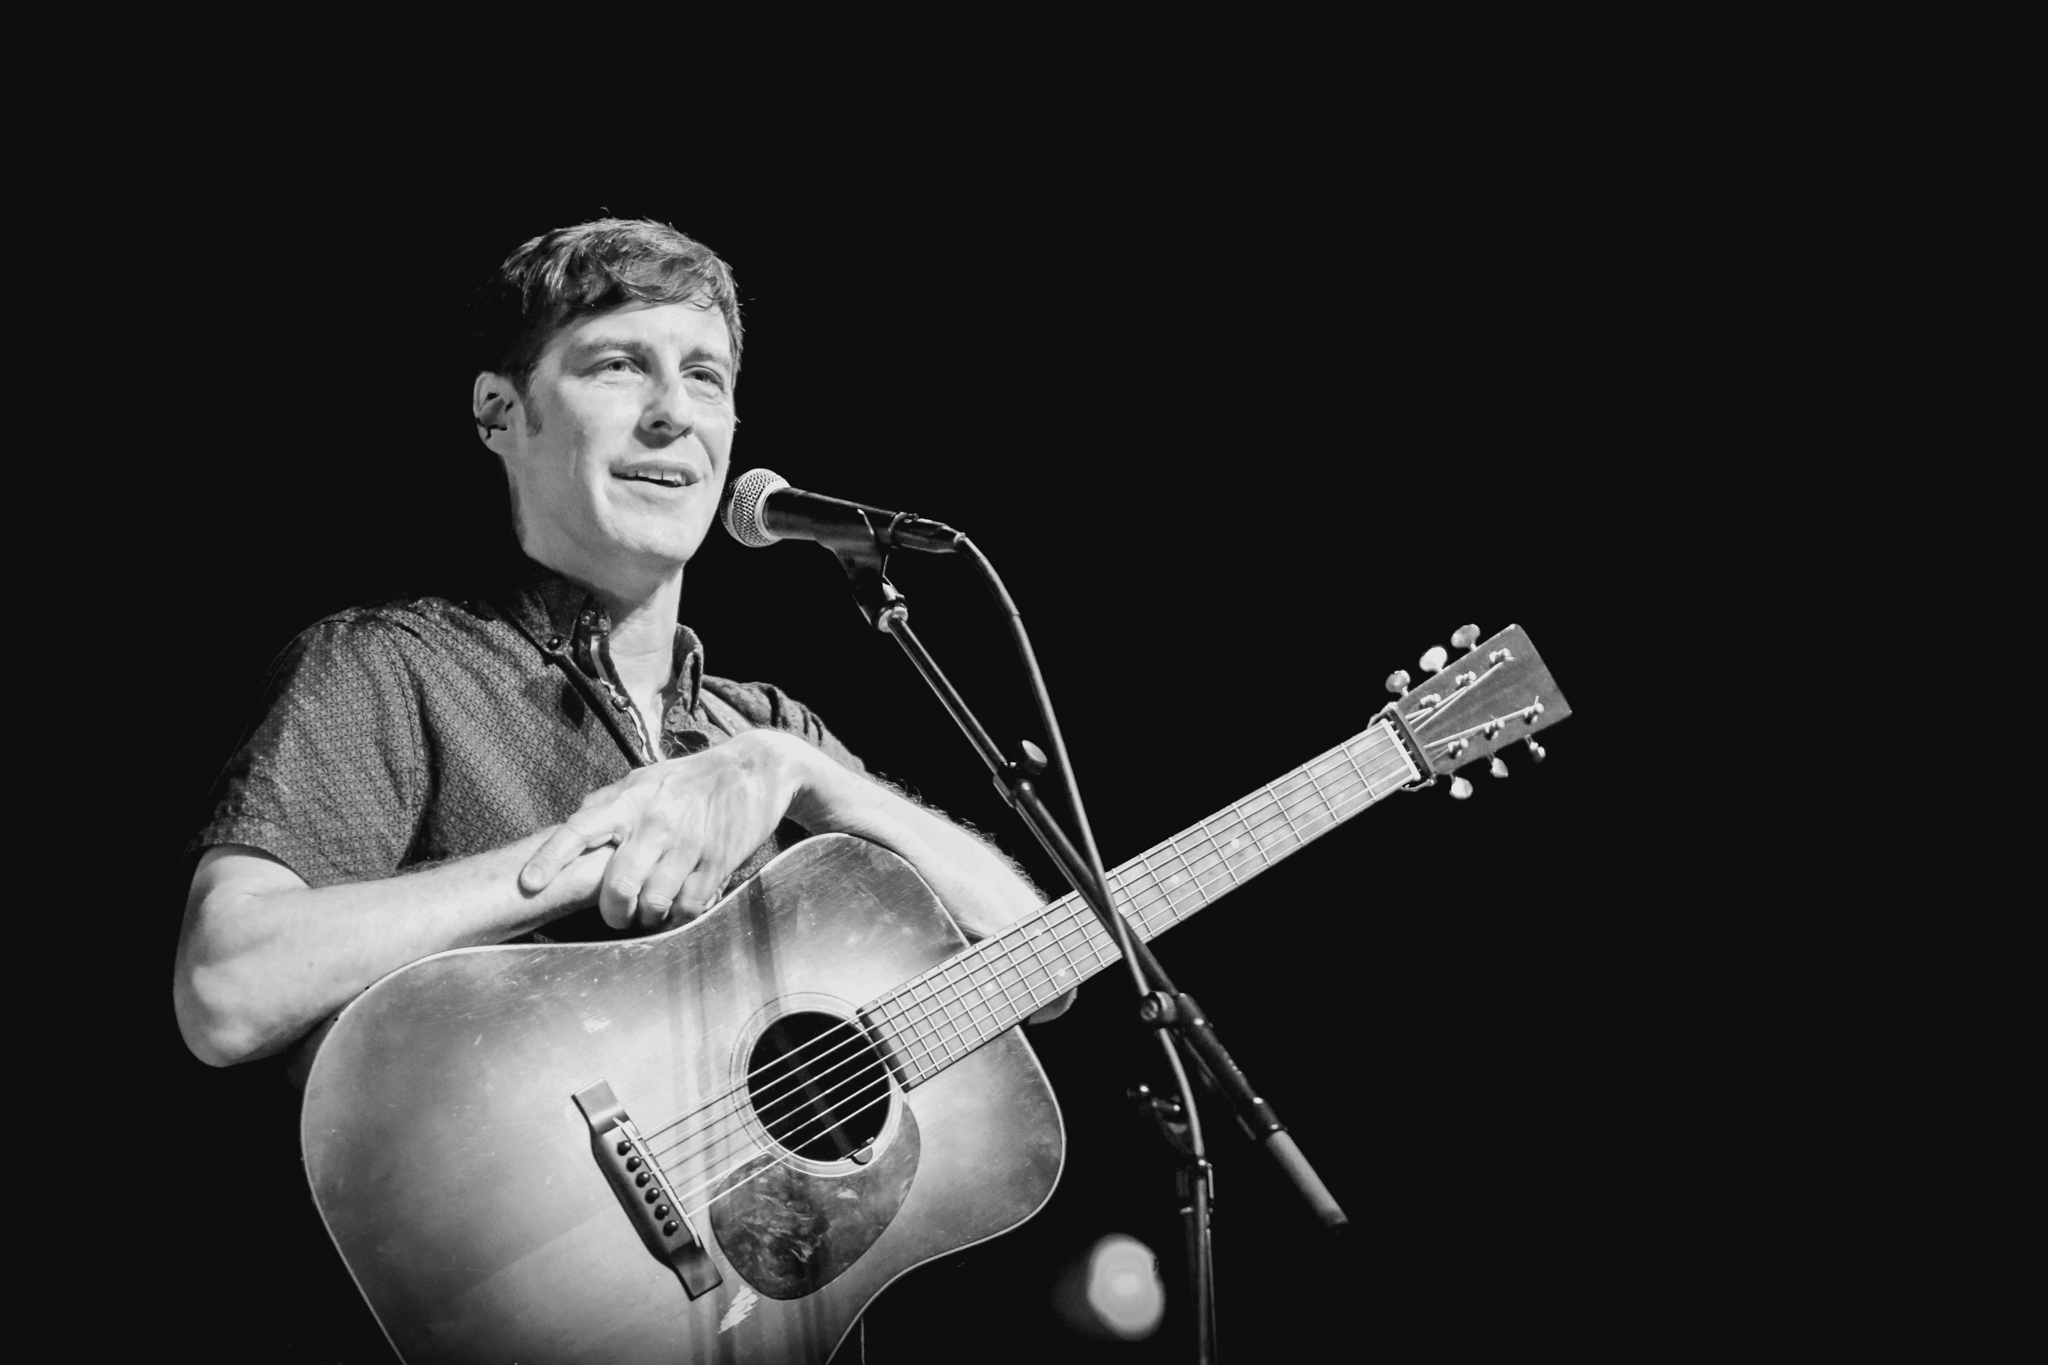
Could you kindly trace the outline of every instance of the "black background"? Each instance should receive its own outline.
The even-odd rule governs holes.
[[[938,517],[970,531],[1002,570],[1031,627],[1106,858],[1118,863],[1359,730],[1386,699],[1380,681],[1464,624],[1526,626],[1576,710],[1539,770],[1517,751],[1463,803],[1438,788],[1389,799],[1157,944],[1352,1216],[1348,1238],[1324,1236],[1218,1115],[1221,1338],[1236,1359],[1311,1359],[1376,1345],[1444,1355],[1516,1342],[1625,1338],[1654,1266],[1640,1229],[1672,1215],[1668,1186],[1638,1184],[1653,1064],[1626,1019],[1672,969],[1670,940],[1641,930],[1639,834],[1658,809],[1613,768],[1617,649],[1655,588],[1632,534],[1660,510],[1630,469],[1666,419],[1644,403],[1633,237],[1644,225],[1614,171],[1506,141],[1449,159],[1346,158],[1104,156],[1086,175],[1043,162],[966,176],[943,163],[636,176],[566,191],[535,157],[447,155],[445,171],[191,158],[161,173],[126,268],[178,270],[186,291],[168,307],[116,301],[113,322],[156,352],[126,397],[161,428],[150,476],[104,492],[106,545],[79,581],[121,582],[133,672],[106,723],[147,732],[149,763],[120,788],[137,834],[110,872],[148,895],[129,943],[128,1091],[157,1117],[154,1265],[139,1306],[166,1336],[226,1359],[358,1359],[341,1332],[369,1330],[309,1212],[284,1083],[261,1067],[215,1073],[183,1051],[167,992],[187,840],[277,649],[322,613],[459,576],[502,536],[504,488],[470,424],[462,309],[472,286],[527,235],[606,212],[671,220],[734,264],[748,324],[733,467],[770,466],[799,486]],[[1181,1359],[1175,1204],[1166,1150],[1122,1098],[1154,1065],[1120,982],[1103,976],[1064,1020],[1030,1031],[1064,1106],[1069,1164],[1049,1206],[1017,1232],[900,1281],[868,1313],[869,1358]],[[832,560],[804,544],[747,552],[715,532],[688,572],[683,604],[717,674],[773,680],[812,705],[869,764],[995,836],[1051,891],[1060,883],[893,645],[858,621]],[[957,564],[930,558],[895,566],[923,638],[1000,736],[1036,735],[1013,656],[986,597]],[[1105,1233],[1132,1233],[1161,1252],[1175,1311],[1150,1343],[1100,1346],[1073,1335],[1050,1309],[1057,1275]]]

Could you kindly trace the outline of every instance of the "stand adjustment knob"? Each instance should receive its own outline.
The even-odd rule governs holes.
[[[1020,741],[1020,755],[1018,765],[1028,777],[1035,778],[1041,775],[1046,769],[1049,761],[1045,753],[1036,745],[1028,740]]]
[[[1161,991],[1152,991],[1142,998],[1139,1005],[1139,1015],[1141,1022],[1150,1025],[1169,1025],[1178,1018],[1178,1007],[1172,997]]]

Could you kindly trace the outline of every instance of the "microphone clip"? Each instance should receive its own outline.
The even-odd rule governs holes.
[[[883,633],[891,633],[894,624],[907,619],[908,609],[906,599],[887,577],[888,541],[877,535],[865,545],[829,546],[848,576],[857,608],[866,624]]]

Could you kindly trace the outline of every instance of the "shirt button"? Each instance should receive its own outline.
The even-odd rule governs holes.
[[[550,651],[555,651],[560,649],[563,644],[563,637],[556,635],[550,635],[546,642],[546,649]]]

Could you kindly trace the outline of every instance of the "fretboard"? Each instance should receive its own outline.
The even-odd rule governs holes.
[[[1385,720],[1109,872],[1108,880],[1133,930],[1148,941],[1419,775]],[[861,1013],[893,1059],[906,1089],[928,1079],[1121,957],[1108,931],[1078,894],[1071,893],[1049,904],[1042,914],[968,949],[864,1007]]]

